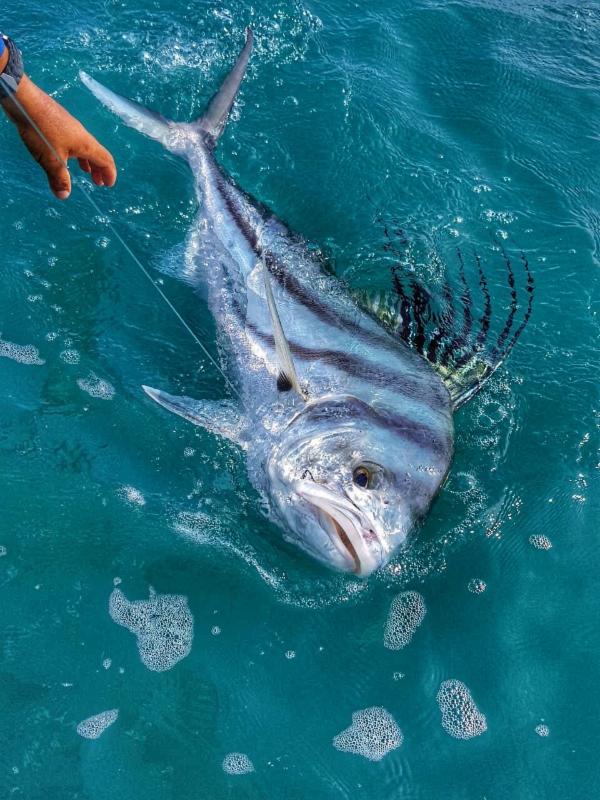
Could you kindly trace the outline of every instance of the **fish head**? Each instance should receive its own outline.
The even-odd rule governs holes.
[[[309,403],[292,419],[267,459],[268,490],[272,509],[285,530],[285,537],[330,567],[365,577],[387,563],[395,552],[405,544],[418,519],[425,514],[447,471],[452,453],[451,417],[437,439],[436,447],[429,446],[430,429],[349,395],[327,395]]]

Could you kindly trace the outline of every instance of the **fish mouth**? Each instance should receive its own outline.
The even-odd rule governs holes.
[[[370,521],[349,499],[320,484],[310,481],[300,481],[295,488],[297,493],[315,507],[319,524],[327,534],[334,546],[348,566],[348,570],[364,578],[369,575],[383,563],[383,549]]]

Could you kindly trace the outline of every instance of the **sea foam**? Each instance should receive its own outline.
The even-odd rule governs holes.
[[[384,644],[388,649],[397,650],[401,649],[409,644],[416,630],[422,623],[426,613],[426,606],[423,598],[417,591],[406,591],[395,597],[391,604],[384,633]]]
[[[114,621],[130,630],[136,637],[140,658],[148,669],[159,672],[166,671],[188,655],[191,649],[193,638],[193,617],[189,609],[186,597],[181,595],[157,594],[151,587],[148,601],[139,600],[130,602],[119,588],[115,588],[109,598],[109,613]]]
[[[391,751],[401,746],[403,739],[403,735],[395,720],[388,711],[381,707],[372,707],[357,711],[352,714],[352,724],[333,738],[333,744],[336,749],[360,755],[372,761],[379,761]]]

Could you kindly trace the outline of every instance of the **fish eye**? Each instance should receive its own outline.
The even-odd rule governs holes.
[[[364,465],[360,465],[354,469],[353,474],[353,482],[359,487],[364,489],[369,488],[371,478],[371,474],[369,470]]]

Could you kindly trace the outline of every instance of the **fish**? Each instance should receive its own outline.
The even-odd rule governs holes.
[[[97,99],[129,125],[187,161],[194,177],[199,207],[177,275],[193,287],[208,305],[217,326],[225,374],[235,396],[218,401],[176,395],[144,385],[147,396],[167,410],[235,444],[245,452],[249,479],[267,506],[269,518],[280,528],[283,538],[331,569],[367,578],[405,548],[427,514],[447,476],[454,453],[454,412],[480,388],[514,344],[509,326],[491,361],[482,357],[482,334],[468,347],[473,314],[468,293],[460,293],[465,321],[455,334],[446,330],[459,313],[430,314],[436,325],[428,340],[424,333],[427,293],[398,281],[394,291],[396,304],[362,301],[323,268],[322,260],[301,236],[291,231],[271,210],[235,184],[220,165],[214,154],[246,71],[253,44],[253,32],[247,28],[244,47],[203,114],[193,122],[177,123],[110,90],[83,72],[80,79]],[[490,307],[486,301],[482,327],[488,332]],[[453,351],[459,360],[453,370]]]

